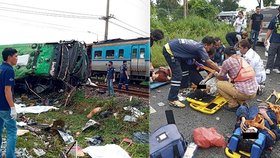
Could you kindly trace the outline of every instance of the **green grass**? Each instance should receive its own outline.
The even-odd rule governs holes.
[[[179,20],[175,22],[165,22],[157,20],[152,20],[151,23],[151,27],[154,29],[160,29],[164,31],[165,37],[162,41],[158,42],[155,43],[151,50],[152,52],[152,58],[153,66],[156,67],[162,66],[166,66],[167,64],[162,53],[162,49],[163,47],[169,40],[177,38],[193,39],[198,41],[202,40],[203,37],[207,36],[220,37],[222,41],[226,46],[227,44],[225,37],[228,32],[230,32],[234,31],[233,27],[225,24],[221,22],[211,21],[197,16],[191,15],[185,19]]]
[[[112,143],[113,137],[120,141],[124,138],[128,138],[132,139],[132,133],[139,131],[143,131],[148,132],[149,128],[149,121],[148,114],[149,116],[149,111],[148,107],[144,107],[139,109],[146,114],[137,120],[137,123],[133,123],[123,122],[123,118],[125,114],[130,114],[127,112],[122,110],[122,107],[130,105],[132,106],[141,107],[138,105],[144,105],[144,103],[137,99],[133,99],[130,103],[128,98],[125,100],[120,100],[120,98],[115,98],[101,99],[92,97],[92,98],[85,99],[85,95],[84,91],[80,90],[74,95],[71,103],[72,105],[68,107],[63,107],[58,111],[52,111],[38,115],[32,114],[27,114],[25,115],[34,119],[39,123],[46,123],[51,124],[55,120],[60,119],[64,121],[67,128],[71,133],[75,140],[77,140],[80,146],[84,148],[88,146],[85,138],[88,137],[92,137],[96,135],[100,135],[103,137],[104,141],[103,145]],[[44,144],[44,142],[37,137],[30,133],[23,136],[19,137],[18,136],[17,147],[23,148],[27,148],[30,153],[34,156],[36,156],[32,149],[36,147],[37,148],[43,148],[46,152],[46,157],[50,157],[57,158],[60,151],[64,149],[66,145],[64,144],[62,140],[58,135],[52,136],[50,143],[53,144],[51,148],[47,149]],[[93,108],[99,106],[100,106],[104,109],[112,108],[115,111],[119,112],[118,118],[111,116],[107,118],[102,118],[98,115],[94,115],[93,119],[101,124],[100,128],[98,129],[81,132],[82,128],[88,120],[86,116]],[[127,152],[134,158],[144,158],[148,157],[149,153],[149,148],[148,144],[139,144],[135,142],[132,146],[127,149]],[[74,112],[71,116],[63,113],[64,110],[71,110]],[[80,136],[75,134],[80,131]],[[126,144],[121,147],[125,148]]]

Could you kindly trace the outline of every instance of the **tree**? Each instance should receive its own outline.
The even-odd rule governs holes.
[[[223,10],[224,11],[235,11],[238,7],[239,5],[238,4],[239,0],[223,0],[222,4]]]
[[[263,0],[264,7],[265,6],[270,6],[271,3],[271,5],[275,4],[275,0]]]
[[[211,4],[217,8],[218,8],[219,11],[222,11],[222,4],[221,0],[211,0],[210,4]]]
[[[194,14],[207,19],[214,19],[218,13],[219,11],[218,9],[211,4],[205,0],[192,0],[189,2],[190,6],[190,13]]]

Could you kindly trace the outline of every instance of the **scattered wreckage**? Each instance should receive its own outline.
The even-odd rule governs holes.
[[[9,47],[15,48],[18,52],[18,60],[17,64],[14,69],[15,70],[16,88],[20,90],[18,92],[23,89],[25,92],[29,90],[42,100],[39,94],[47,91],[56,89],[61,92],[68,88],[71,88],[70,94],[71,94],[75,91],[74,87],[82,83],[87,82],[90,74],[90,68],[89,59],[86,50],[86,45],[78,41],[73,40],[71,41],[63,41],[52,43],[41,43],[25,44],[3,45],[0,46],[1,53],[3,49]],[[69,94],[66,102],[68,101],[70,96]],[[3,60],[1,55],[0,60],[1,62]]]

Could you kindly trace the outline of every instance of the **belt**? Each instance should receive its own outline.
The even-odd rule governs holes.
[[[164,45],[165,48],[168,54],[172,57],[174,57],[172,50],[171,51],[170,47],[168,43]]]

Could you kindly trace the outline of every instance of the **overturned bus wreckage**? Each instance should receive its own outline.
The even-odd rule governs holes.
[[[0,51],[2,52],[4,48],[10,47],[11,48],[15,48],[18,52],[18,60],[17,64],[14,68],[15,72],[16,86],[15,88],[19,91],[23,90],[27,91],[29,90],[33,93],[38,97],[42,99],[38,94],[51,90],[72,89],[71,92],[73,92],[74,87],[81,83],[86,82],[88,78],[90,73],[89,66],[89,61],[86,50],[85,44],[78,41],[71,40],[73,41],[62,41],[54,43],[41,43],[25,44],[3,45],[0,46]],[[2,62],[2,57],[1,55],[0,60]]]

